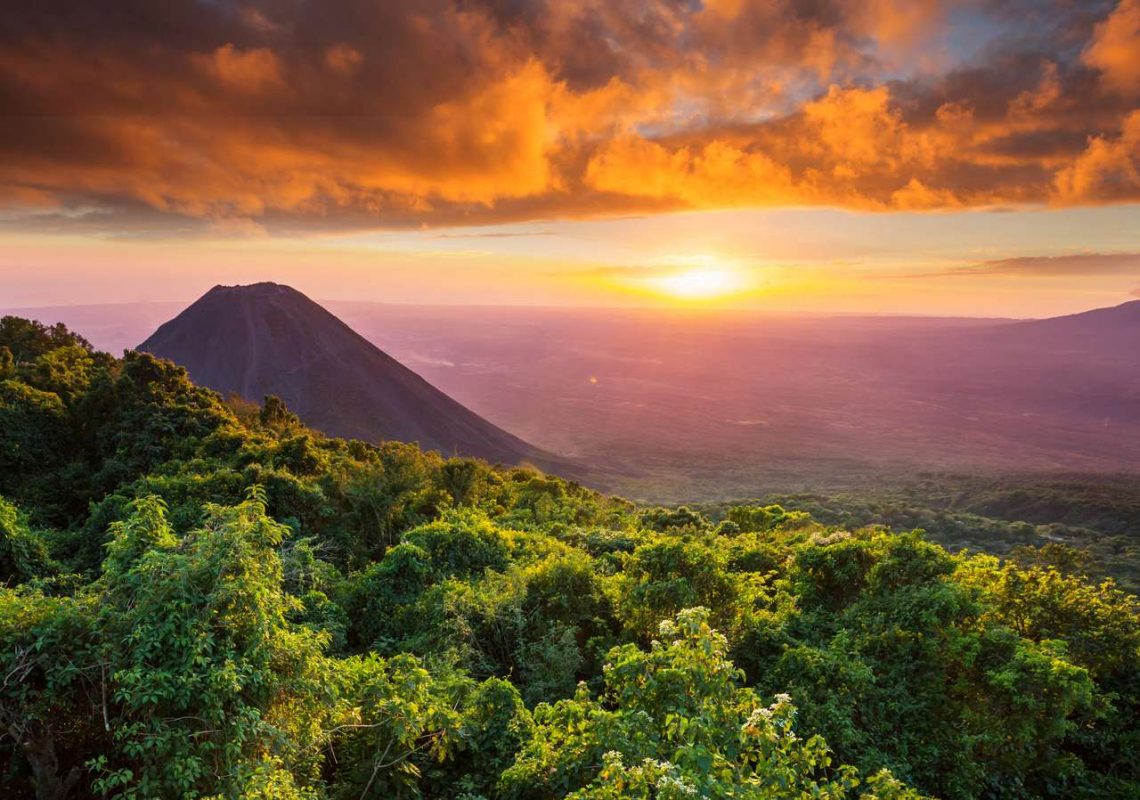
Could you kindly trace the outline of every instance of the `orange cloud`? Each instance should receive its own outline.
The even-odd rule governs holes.
[[[890,199],[892,207],[902,210],[924,210],[954,208],[962,205],[958,197],[951,191],[947,189],[932,189],[916,178],[912,178],[905,186],[892,193]]]
[[[856,18],[868,34],[883,42],[890,44],[913,44],[929,31],[931,27],[943,17],[944,7],[936,0],[864,0],[855,4]]]
[[[1106,84],[1115,91],[1134,96],[1140,94],[1140,0],[1122,0],[1115,10],[1102,22],[1097,25],[1091,42],[1083,54],[1084,62],[1101,71]]]
[[[332,0],[319,6],[251,0],[239,6],[172,0],[130,21],[96,14],[81,0],[47,0],[17,8],[0,40],[0,96],[6,99],[6,123],[0,131],[0,200],[10,224],[19,224],[19,208],[42,215],[58,207],[60,221],[93,209],[118,231],[140,230],[172,218],[222,231],[447,224],[728,206],[821,204],[875,210],[1124,202],[1139,198],[1136,90],[1140,0],[1124,0],[1109,10],[1069,3],[1044,18],[1028,13],[1031,0],[969,5],[971,31],[992,27],[987,59],[955,61],[948,2],[756,0],[649,0],[635,5],[598,0],[427,0],[411,5],[385,0]],[[907,74],[902,51],[941,54]],[[1008,18],[1021,14],[1017,36],[1006,35]]]
[[[638,138],[624,138],[609,142],[588,164],[585,179],[587,184],[600,191],[639,195],[662,200],[671,200],[690,207],[703,207],[741,205],[770,205],[790,202],[796,193],[789,170],[760,152],[746,152],[729,143],[715,140],[695,150],[687,147],[671,150],[657,143]]]
[[[325,62],[332,71],[344,75],[350,75],[358,69],[363,59],[363,55],[360,50],[346,43],[339,43],[329,47],[325,52]]]
[[[242,51],[238,49],[231,43],[227,43],[207,55],[195,57],[195,61],[203,71],[230,87],[240,92],[251,93],[272,87],[279,87],[282,82],[278,60],[271,50],[264,48],[256,48]]]
[[[1055,199],[1059,204],[1129,201],[1140,200],[1140,111],[1134,111],[1126,118],[1119,136],[1114,137],[1098,136],[1090,140],[1087,149],[1069,165],[1058,172],[1055,182]]]

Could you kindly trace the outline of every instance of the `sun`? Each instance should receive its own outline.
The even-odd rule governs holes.
[[[626,267],[614,270],[616,276],[610,279],[610,287],[617,290],[652,297],[657,304],[664,300],[676,305],[710,305],[726,299],[752,293],[760,288],[762,284],[754,270],[738,264],[734,258],[720,254],[702,253],[680,253],[660,256]]]
[[[699,266],[654,277],[649,282],[653,289],[661,293],[680,300],[697,301],[717,299],[737,292],[744,288],[741,276],[735,271],[721,267]]]

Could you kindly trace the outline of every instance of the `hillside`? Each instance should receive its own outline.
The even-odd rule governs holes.
[[[196,382],[225,394],[232,393],[257,401],[270,394],[280,396],[307,424],[330,435],[374,441],[382,438],[418,443],[426,449],[478,457],[507,464],[531,462],[545,466],[566,465],[468,410],[370,343],[315,302],[290,287],[268,282],[244,286],[216,286],[137,347],[184,366]]]
[[[296,800],[417,797],[426,800],[614,800],[664,798],[890,800],[1139,796],[1140,623],[1135,598],[1098,579],[1096,555],[1064,546],[1084,527],[1123,537],[1136,518],[1135,492],[1053,485],[1038,490],[928,485],[920,495],[788,498],[804,510],[755,502],[709,509],[640,507],[534,471],[445,457],[397,442],[370,443],[315,436],[291,419],[253,413],[191,383],[184,369],[146,353],[100,354],[67,330],[0,319],[0,675],[0,794],[20,800],[95,800],[110,797],[230,797]],[[1010,556],[948,551],[920,534],[877,527],[894,519]]]
[[[1113,356],[1140,366],[1140,299],[1114,306],[1048,319],[1023,321],[1006,327],[1001,338],[1010,345],[1017,344],[1060,352],[1082,351],[1090,355]]]

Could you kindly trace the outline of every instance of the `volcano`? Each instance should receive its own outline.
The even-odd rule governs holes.
[[[528,463],[563,473],[568,463],[533,446],[484,419],[439,390],[362,337],[326,309],[291,287],[268,282],[242,286],[216,286],[170,321],[162,325],[136,349],[173,361],[187,369],[193,381],[224,394],[233,393],[254,401],[276,394],[309,426],[329,435],[370,441],[395,440],[418,443],[421,447],[448,455],[471,456],[502,464]]]

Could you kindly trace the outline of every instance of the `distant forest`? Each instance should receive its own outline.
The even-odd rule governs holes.
[[[229,399],[192,384],[183,369],[143,353],[107,356],[67,329],[6,316],[0,326],[0,795],[13,798],[238,798],[260,799],[439,798],[454,800],[757,798],[1123,798],[1140,796],[1140,649],[1136,544],[1140,491],[1131,484],[929,477],[863,494],[778,496],[740,504],[650,508],[536,471],[438,455],[408,443],[345,441],[311,432],[278,398]]]

